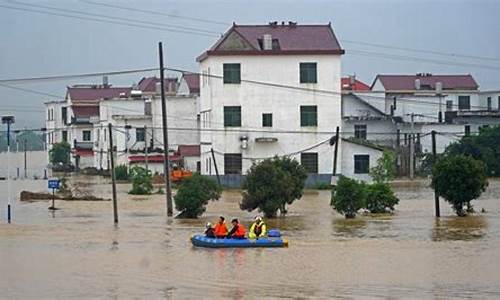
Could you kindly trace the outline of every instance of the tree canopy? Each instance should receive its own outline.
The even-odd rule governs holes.
[[[53,145],[51,150],[49,152],[49,159],[51,163],[51,164],[56,165],[60,164],[65,165],[69,165],[70,163],[70,153],[71,149],[69,143],[65,142],[61,142]]]
[[[219,185],[214,180],[196,173],[192,176],[184,179],[180,182],[178,190],[174,198],[176,209],[182,213],[177,217],[190,218],[196,218],[204,213],[207,205],[210,200],[215,200],[219,199],[222,191]]]

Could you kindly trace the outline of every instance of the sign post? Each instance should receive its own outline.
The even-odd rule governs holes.
[[[52,189],[52,206],[49,207],[49,210],[56,210],[55,205],[55,190],[60,188],[60,180],[56,178],[52,179],[49,179],[48,182],[48,188],[51,189]]]

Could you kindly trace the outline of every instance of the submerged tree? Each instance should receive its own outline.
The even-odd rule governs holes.
[[[204,213],[207,205],[210,200],[215,200],[219,199],[222,191],[219,185],[214,180],[196,173],[193,176],[183,179],[180,184],[177,192],[174,198],[176,209],[181,212],[177,217],[188,218],[196,218]]]
[[[354,218],[356,215],[358,210],[364,207],[365,203],[366,195],[365,184],[356,180],[344,176],[340,176],[338,181],[332,192],[331,205],[336,211],[343,215],[347,218]]]
[[[384,150],[382,155],[377,161],[377,165],[370,169],[370,174],[373,180],[378,183],[385,182],[392,180],[396,174],[396,169],[395,156],[393,152],[388,150]]]
[[[129,193],[136,195],[147,195],[151,194],[153,190],[152,177],[151,171],[141,167],[136,166],[130,169],[130,174],[132,178],[132,188]]]
[[[399,203],[399,199],[395,195],[389,184],[384,182],[379,182],[365,185],[365,208],[372,213],[386,213],[394,210],[394,206]]]
[[[258,209],[263,212],[266,217],[276,217],[279,211],[282,216],[287,213],[286,206],[291,204],[302,196],[305,185],[305,181],[307,177],[307,173],[304,167],[295,160],[287,157],[275,157],[271,159],[266,159],[257,164],[253,164],[248,173],[246,179],[244,186],[243,199],[239,207],[243,210],[251,211]]]
[[[452,207],[458,216],[465,216],[466,212],[463,207],[466,205],[469,211],[472,207],[470,202],[474,199],[477,199],[486,188],[488,184],[486,174],[486,169],[484,163],[471,157],[462,155],[448,155],[437,161],[433,169],[432,180],[432,186],[440,197],[441,196],[452,205]]]
[[[70,158],[71,148],[69,143],[65,142],[62,142],[54,144],[49,152],[49,159],[51,163],[51,164],[56,165],[61,164],[65,166],[70,164]]]

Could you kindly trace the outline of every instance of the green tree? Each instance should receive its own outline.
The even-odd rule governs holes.
[[[275,157],[271,159],[266,159],[257,164],[253,164],[247,174],[244,185],[243,198],[240,208],[243,210],[252,211],[258,209],[268,218],[276,217],[279,211],[282,216],[287,213],[286,206],[291,204],[302,196],[305,185],[305,181],[307,177],[307,173],[304,167],[295,160],[287,157]]]
[[[213,180],[207,177],[195,173],[193,176],[183,179],[180,183],[176,194],[174,198],[176,209],[181,212],[177,217],[186,218],[196,218],[204,213],[207,205],[210,200],[216,200],[220,198],[221,192],[220,186]]]
[[[354,218],[356,215],[358,210],[364,207],[365,204],[366,194],[365,184],[356,180],[344,176],[340,176],[337,184],[332,191],[331,205],[335,210],[341,214],[345,215],[346,218]]]
[[[388,183],[381,182],[365,185],[365,208],[372,213],[385,213],[394,210],[394,206],[399,203],[399,199],[395,196],[393,191]]]
[[[473,199],[477,199],[486,188],[488,183],[487,180],[486,171],[484,163],[471,157],[462,155],[447,155],[439,160],[434,166],[432,176],[432,186],[440,197],[441,196],[450,203],[455,212],[460,216],[465,216],[464,204],[470,209],[472,207],[470,203]]]
[[[131,168],[130,172],[132,179],[132,188],[129,192],[130,194],[139,195],[147,195],[151,194],[153,190],[152,177],[151,171],[141,167],[136,166]]]
[[[70,163],[70,144],[66,142],[61,142],[53,145],[51,150],[49,152],[49,158],[52,165],[56,165],[60,164],[65,165],[69,165]]]
[[[394,179],[396,172],[395,156],[393,152],[389,150],[384,150],[382,155],[377,161],[377,165],[370,169],[370,174],[373,180],[378,183],[386,182]]]
[[[118,180],[129,180],[128,167],[125,165],[123,164],[116,167],[115,168],[115,179]]]

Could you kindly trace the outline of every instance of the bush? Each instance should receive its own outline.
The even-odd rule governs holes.
[[[303,191],[307,174],[303,166],[296,161],[287,157],[280,158],[275,157],[271,159],[266,159],[257,164],[253,164],[248,173],[243,188],[246,190],[242,193],[243,199],[239,207],[243,210],[252,211],[258,208],[267,218],[276,217],[279,210],[281,215],[287,214],[286,205],[291,204],[302,196]]]
[[[484,163],[471,157],[460,155],[448,155],[438,160],[433,169],[432,180],[432,186],[440,197],[441,196],[452,205],[452,207],[458,216],[465,216],[467,212],[463,209],[465,204],[469,210],[472,207],[470,203],[473,199],[477,199],[486,188],[487,186],[486,169]]]
[[[151,171],[141,167],[136,166],[131,169],[132,185],[132,190],[129,191],[129,194],[140,195],[147,195],[152,194],[153,188]]]
[[[60,164],[66,166],[70,164],[70,154],[71,148],[69,143],[65,142],[61,142],[53,145],[51,150],[49,152],[49,158],[52,165],[58,165]]]
[[[186,178],[181,181],[177,192],[174,198],[176,209],[181,212],[178,217],[189,218],[196,218],[204,213],[206,208],[205,207],[210,200],[216,200],[220,198],[221,192],[221,188],[216,182],[209,178],[195,173],[192,177]]]
[[[373,183],[365,186],[365,198],[366,196],[365,204],[365,208],[372,213],[385,213],[394,210],[394,206],[399,203],[399,199],[395,195],[388,183]]]
[[[129,178],[128,169],[126,165],[120,165],[116,167],[115,168],[115,179],[118,180],[129,180]]]
[[[396,169],[395,156],[393,152],[388,150],[384,150],[382,155],[377,161],[377,165],[370,169],[370,174],[373,180],[378,183],[386,182],[394,179],[396,173]]]
[[[345,215],[346,218],[354,218],[358,210],[364,207],[366,195],[365,184],[361,182],[349,178],[344,176],[340,176],[338,181],[332,192],[331,205],[335,210],[341,214]]]

